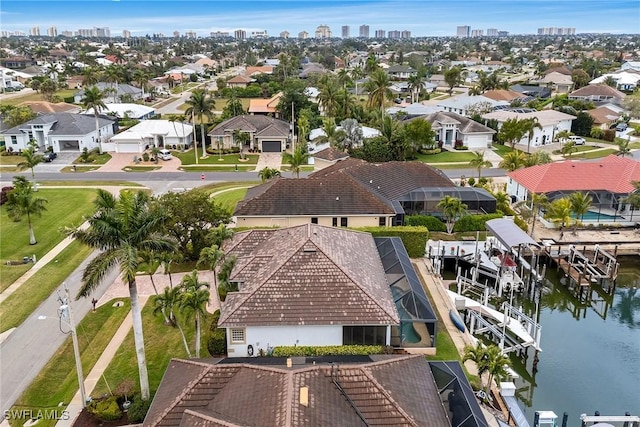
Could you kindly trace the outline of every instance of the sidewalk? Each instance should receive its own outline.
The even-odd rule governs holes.
[[[85,378],[84,384],[87,397],[89,397],[111,361],[120,347],[132,327],[132,314],[130,310],[127,315],[100,357],[96,362],[93,368]],[[56,426],[63,427],[71,427],[83,409],[80,391],[78,390],[65,410],[70,414],[68,420],[61,420],[56,423]],[[141,306],[144,306],[148,297],[143,295],[140,299]]]

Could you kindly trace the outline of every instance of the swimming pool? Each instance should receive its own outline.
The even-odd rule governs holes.
[[[591,221],[612,222],[618,220],[623,220],[624,217],[617,215],[611,215],[603,213],[598,214],[598,211],[589,211],[581,217],[581,221]],[[572,214],[572,218],[576,218],[576,214]]]

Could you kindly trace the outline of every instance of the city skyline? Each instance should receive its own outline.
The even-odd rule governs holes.
[[[2,30],[28,32],[35,27],[40,27],[42,34],[46,34],[46,28],[56,27],[59,33],[66,31],[76,31],[80,28],[110,27],[112,35],[121,35],[123,30],[130,31],[132,36],[160,33],[168,35],[178,30],[181,34],[189,31],[206,38],[211,32],[232,32],[241,29],[247,32],[264,31],[274,37],[285,31],[295,34],[304,31],[313,34],[319,25],[327,25],[335,36],[341,35],[341,27],[358,28],[362,25],[368,25],[373,33],[376,29],[408,31],[415,37],[428,36],[455,36],[457,26],[467,25],[474,29],[499,28],[513,34],[536,34],[540,27],[574,27],[577,33],[640,33],[640,4],[635,0],[623,0],[608,2],[589,0],[579,2],[572,0],[524,0],[516,2],[504,0],[478,1],[459,0],[446,3],[414,0],[383,0],[319,1],[297,2],[291,1],[181,2],[178,9],[175,2],[138,0],[78,1],[51,1],[5,0],[0,8]],[[605,14],[613,19],[602,19]],[[35,16],[32,10],[39,10]]]

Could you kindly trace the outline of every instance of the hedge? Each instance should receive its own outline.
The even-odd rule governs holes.
[[[133,402],[127,413],[128,419],[130,423],[142,423],[150,407],[151,403],[151,399],[143,400],[139,394],[133,397]]]
[[[408,226],[420,226],[425,227],[431,232],[446,232],[446,224],[436,217],[429,215],[410,215],[405,218],[405,221]]]
[[[112,396],[104,400],[96,401],[91,402],[87,407],[87,411],[89,412],[99,419],[103,421],[116,421],[122,418],[122,412],[118,404],[115,396]]]
[[[387,346],[377,345],[337,345],[335,346],[281,346],[273,348],[273,357],[294,357],[317,356],[355,355],[389,354],[393,350]]]
[[[453,231],[456,232],[483,231],[487,230],[485,224],[488,220],[504,217],[502,213],[493,213],[495,214],[471,215],[467,215],[462,217],[456,221],[454,227]]]
[[[425,227],[417,226],[396,226],[394,227],[370,227],[356,228],[356,230],[370,233],[375,237],[400,237],[408,253],[409,257],[414,258],[424,257],[425,253],[429,230]]]
[[[222,328],[218,328],[218,322],[220,315],[220,310],[216,310],[212,316],[212,322],[210,328],[210,332],[209,338],[207,344],[207,348],[211,356],[223,355],[227,355],[226,333],[226,329]]]

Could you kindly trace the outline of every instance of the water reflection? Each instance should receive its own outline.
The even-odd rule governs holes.
[[[617,320],[622,324],[634,329],[640,328],[640,290],[637,288],[640,287],[640,277],[635,277],[631,274],[625,274],[620,278],[627,288],[617,290],[617,301],[611,311]],[[627,278],[629,278],[628,284],[625,283]]]

